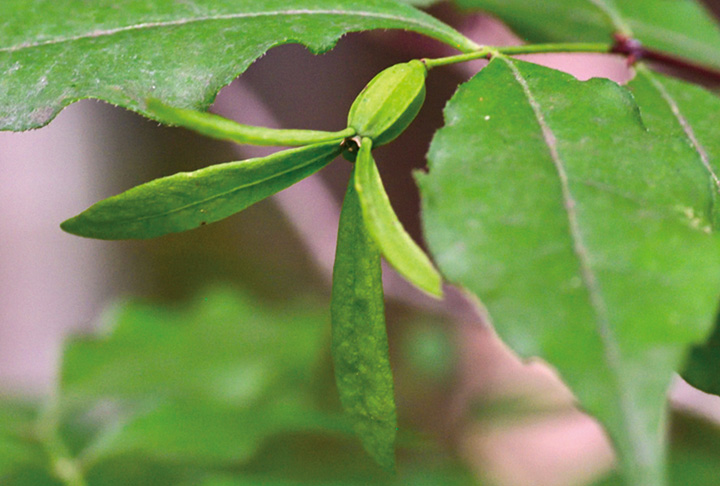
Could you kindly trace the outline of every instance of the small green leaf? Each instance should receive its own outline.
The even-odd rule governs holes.
[[[354,183],[362,209],[363,219],[369,233],[385,258],[399,273],[415,286],[436,297],[442,297],[442,278],[426,254],[413,240],[405,230],[392,208],[384,188],[376,165],[371,153],[372,141],[365,137],[361,144],[356,164]]]
[[[45,125],[65,106],[79,99],[98,98],[148,115],[143,101],[152,97],[172,106],[205,109],[222,87],[228,84],[260,56],[274,46],[292,43],[302,44],[315,54],[327,51],[345,33],[376,29],[405,29],[429,36],[464,51],[475,49],[477,45],[446,24],[416,9],[392,0],[221,0],[211,1],[123,0],[1,0],[0,8],[0,130],[24,130]]]
[[[283,151],[266,157],[216,165],[190,173],[180,173],[152,181],[97,203],[85,211],[61,224],[63,230],[80,236],[102,239],[143,239],[191,229],[226,218],[316,172],[332,161],[343,149],[340,143],[336,141]]]
[[[353,421],[355,430],[369,454],[381,465],[388,469],[395,469],[394,446],[397,424],[394,397],[392,372],[390,367],[384,313],[384,300],[381,275],[380,254],[365,227],[358,195],[352,181],[348,188],[340,217],[337,246],[333,275],[331,314],[332,318],[332,350],[336,380],[342,405]]]
[[[217,139],[231,141],[242,144],[277,146],[301,146],[343,139],[355,135],[355,130],[350,128],[337,132],[333,132],[293,129],[276,129],[239,124],[239,123],[211,113],[172,107],[154,99],[149,99],[146,104],[146,108],[159,120],[167,124],[180,126]]]

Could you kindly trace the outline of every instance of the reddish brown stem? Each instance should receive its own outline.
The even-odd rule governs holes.
[[[627,56],[628,64],[631,65],[641,60],[646,60],[654,62],[677,69],[684,73],[691,75],[698,75],[716,83],[720,83],[720,71],[710,67],[696,63],[684,58],[659,51],[643,46],[641,42],[636,39],[630,38],[617,32],[614,36],[615,42],[610,52],[621,54]]]

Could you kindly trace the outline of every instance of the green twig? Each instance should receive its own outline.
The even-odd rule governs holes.
[[[428,69],[436,67],[479,59],[491,57],[498,54],[510,55],[552,53],[584,52],[593,53],[610,53],[614,45],[607,43],[549,43],[547,44],[534,44],[526,45],[493,47],[485,46],[476,51],[464,54],[434,59],[422,59]]]

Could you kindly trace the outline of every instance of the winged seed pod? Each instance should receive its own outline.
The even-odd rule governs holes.
[[[377,74],[360,93],[351,106],[348,116],[348,126],[354,129],[358,136],[370,138],[375,147],[388,143],[401,134],[414,119],[418,113],[424,101],[426,92],[425,85],[427,70],[424,64],[417,59],[406,63],[394,65]]]

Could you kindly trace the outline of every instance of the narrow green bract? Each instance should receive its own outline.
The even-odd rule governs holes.
[[[442,297],[441,277],[425,253],[413,240],[403,227],[392,208],[388,197],[385,191],[376,165],[371,153],[372,141],[366,137],[362,142],[358,156],[354,181],[362,209],[364,224],[385,258],[403,277],[422,290],[436,297]]]
[[[417,60],[406,63],[392,66],[384,70],[374,77],[358,96],[351,106],[348,116],[348,126],[353,128],[359,136],[372,139],[376,147],[390,142],[402,133],[417,115],[425,99],[425,80],[427,71],[423,63]]]
[[[190,173],[179,173],[135,187],[121,194],[97,203],[82,213],[62,223],[62,230],[81,236],[102,239],[144,239],[187,230],[226,218],[314,173],[332,161],[343,150],[339,142],[330,142],[280,152],[267,157],[216,165]]]
[[[338,389],[343,407],[352,420],[356,432],[368,452],[379,464],[388,469],[394,469],[394,443],[397,425],[394,397],[392,372],[390,367],[384,315],[384,300],[381,275],[380,254],[364,225],[361,206],[352,180],[346,194],[340,219],[333,277],[331,312],[332,318],[332,352]]]
[[[339,141],[347,137],[351,137],[356,133],[350,128],[337,132],[332,132],[296,129],[277,129],[240,124],[236,122],[211,113],[172,107],[164,104],[158,100],[148,99],[146,109],[164,123],[184,127],[213,138],[231,141],[241,144],[276,146],[301,146],[335,140]]]

